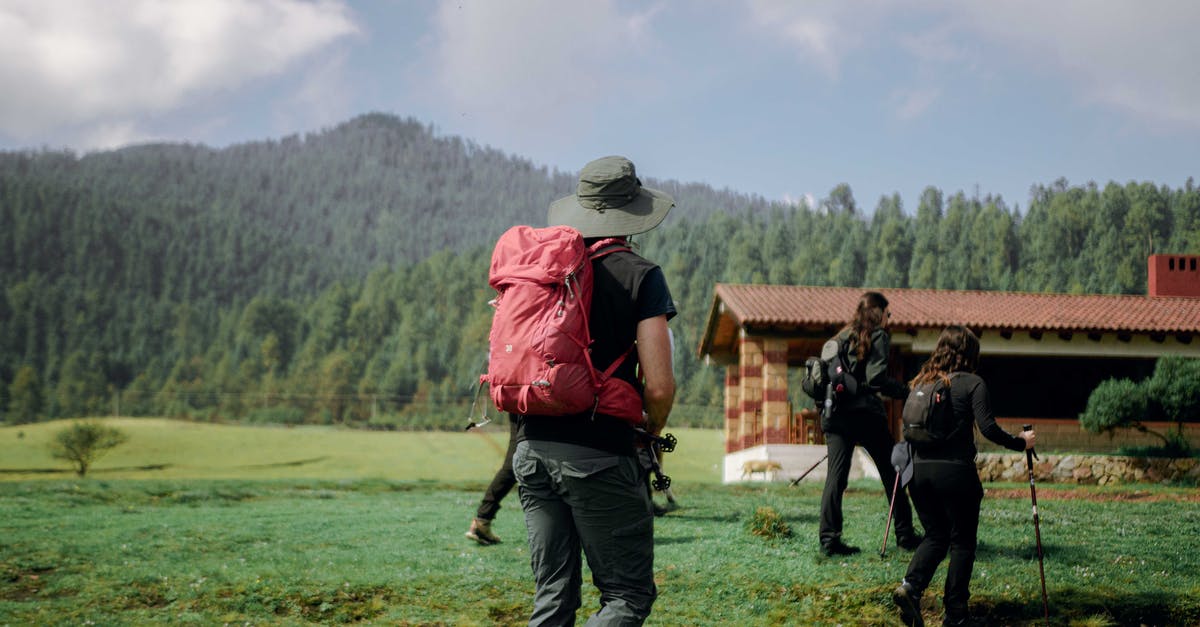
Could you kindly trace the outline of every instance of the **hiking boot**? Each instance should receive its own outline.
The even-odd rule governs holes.
[[[913,533],[902,535],[898,534],[896,539],[898,547],[907,551],[912,551],[916,550],[923,540],[923,536]]]
[[[839,555],[852,555],[860,552],[862,549],[844,544],[840,539],[836,539],[829,542],[823,543],[821,547],[821,553],[828,557]]]
[[[979,618],[972,617],[966,608],[952,607],[946,607],[943,622],[943,626],[964,627],[982,627],[987,623]]]
[[[892,592],[892,598],[894,603],[900,610],[901,618],[905,625],[912,627],[924,627],[924,623],[920,608],[920,596],[909,583],[903,582]]]
[[[501,539],[493,533],[490,527],[492,521],[479,518],[474,518],[469,529],[465,534],[466,537],[475,541],[481,545],[487,546],[500,543]]]

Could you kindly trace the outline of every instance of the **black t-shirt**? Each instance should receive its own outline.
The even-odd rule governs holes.
[[[622,355],[629,354],[613,375],[629,382],[641,392],[642,386],[637,376],[636,327],[643,320],[665,314],[669,320],[677,314],[664,274],[659,267],[633,252],[620,251],[606,255],[593,263],[593,301],[589,319],[589,327],[593,341],[592,358],[594,367],[603,372]],[[632,427],[624,420],[602,414],[593,415],[590,411],[574,416],[519,416],[518,440],[544,440],[577,444],[621,454],[634,454],[634,438]]]

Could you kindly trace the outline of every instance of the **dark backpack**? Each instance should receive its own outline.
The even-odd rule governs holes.
[[[630,250],[619,240],[601,240],[587,248],[579,231],[565,226],[542,228],[515,226],[502,235],[494,248],[488,282],[497,292],[490,335],[488,369],[479,382],[489,384],[491,398],[498,410],[517,414],[566,415],[589,411],[609,414],[639,426],[643,420],[641,395],[628,383],[612,375],[632,351],[632,347],[604,371],[596,370],[590,357],[591,339],[588,322],[592,298],[592,262],[610,253]]]
[[[822,405],[821,411],[823,415],[831,415],[841,401],[858,394],[858,381],[851,369],[848,356],[849,342],[841,334],[825,342],[819,357],[810,357],[806,360],[805,371],[801,381],[802,390],[809,396]]]
[[[907,397],[902,411],[903,433],[904,440],[910,443],[917,449],[935,447],[951,439],[961,426],[955,419],[950,396],[951,389],[948,382],[939,377],[933,381],[914,386]]]

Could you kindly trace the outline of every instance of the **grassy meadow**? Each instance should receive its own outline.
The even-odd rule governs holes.
[[[492,425],[484,435],[451,433],[364,433],[331,429],[238,427],[153,420],[115,421],[132,439],[97,463],[95,472],[80,480],[44,452],[45,443],[63,423],[0,428],[0,624],[281,624],[518,625],[526,620],[533,589],[517,495],[507,498],[494,526],[506,542],[492,547],[475,546],[462,535],[506,442],[507,425]],[[677,429],[680,446],[667,460],[683,508],[656,521],[656,567],[660,596],[649,625],[899,625],[888,596],[905,570],[909,554],[890,547],[884,559],[877,554],[887,507],[876,482],[854,482],[846,496],[847,541],[864,548],[862,555],[825,559],[815,551],[820,485],[719,485],[720,433]],[[1038,486],[1046,576],[1054,625],[1200,625],[1200,503],[1194,488],[1131,486],[1103,489]],[[984,507],[971,606],[994,624],[1039,625],[1042,609],[1027,484],[990,485]],[[928,621],[939,623],[942,567],[926,601]],[[783,524],[767,537],[753,534],[762,512],[777,513]],[[594,589],[587,584],[580,623],[598,604]]]
[[[278,479],[301,478],[340,479],[387,479],[405,481],[465,481],[489,479],[503,459],[509,432],[507,421],[497,421],[470,432],[398,432],[353,430],[328,427],[241,426],[143,418],[106,419],[102,422],[128,433],[131,439],[99,459],[89,474],[90,479]],[[52,458],[47,447],[56,432],[69,425],[68,420],[0,428],[0,481],[73,476],[67,463]],[[719,482],[723,440],[719,430],[672,429],[681,442],[680,453],[668,458],[670,476],[681,481]]]

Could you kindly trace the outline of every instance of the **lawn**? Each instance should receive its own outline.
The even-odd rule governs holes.
[[[462,535],[498,457],[480,435],[363,433],[389,443],[366,447],[364,458],[391,447],[389,469],[408,468],[412,476],[387,475],[374,461],[341,461],[340,444],[306,449],[289,439],[296,430],[277,431],[288,445],[259,440],[256,467],[228,451],[230,465],[205,456],[140,456],[118,450],[98,466],[110,469],[79,480],[68,475],[7,473],[9,481],[0,482],[0,624],[269,624],[352,623],[418,625],[506,625],[523,623],[530,608],[532,585],[521,515],[515,495],[506,500],[495,525],[505,543],[481,548]],[[898,624],[888,598],[911,555],[891,548],[883,559],[876,554],[887,509],[877,484],[854,482],[846,497],[847,541],[865,548],[862,554],[837,560],[819,557],[815,542],[820,485],[721,486],[711,460],[684,462],[685,446],[712,434],[682,434],[672,471],[682,509],[656,521],[656,569],[660,595],[648,625],[737,625]],[[1052,621],[1059,625],[1192,625],[1200,623],[1200,508],[1195,489],[1137,486],[1114,489],[1038,487]],[[1039,624],[1042,611],[1028,485],[988,485],[971,606],[997,624]],[[1,428],[0,467],[39,467],[51,463],[31,455],[14,462],[12,440],[29,445],[46,435],[26,426],[24,438]],[[767,539],[750,533],[751,524],[761,507],[778,513],[792,533]],[[171,470],[234,475],[239,467],[249,478],[142,478]],[[440,440],[463,461],[447,465],[448,453],[422,458],[413,450]],[[936,593],[926,595],[927,619],[936,625],[941,612]],[[594,590],[587,584],[580,622],[598,603]],[[331,475],[304,478],[290,474],[320,465]],[[112,470],[154,464],[170,464],[163,470]],[[193,432],[166,421],[154,421],[165,431]],[[325,456],[325,460],[294,466],[277,464]],[[197,433],[238,428],[195,425]],[[439,460],[439,468],[413,469],[430,459]],[[351,477],[356,462],[370,473]],[[329,438],[354,435],[328,429]],[[194,435],[198,447],[208,436]]]
[[[239,426],[141,418],[103,419],[103,423],[127,432],[131,439],[98,460],[88,477],[99,479],[284,479],[295,478],[453,481],[488,480],[502,462],[509,432],[507,421],[494,422],[470,432],[395,432],[355,430],[326,427]],[[52,458],[47,447],[56,432],[70,425],[68,420],[0,428],[0,481],[71,477],[70,465]],[[667,472],[676,481],[719,483],[724,438],[719,430],[672,429],[680,441],[678,451],[667,458]]]

